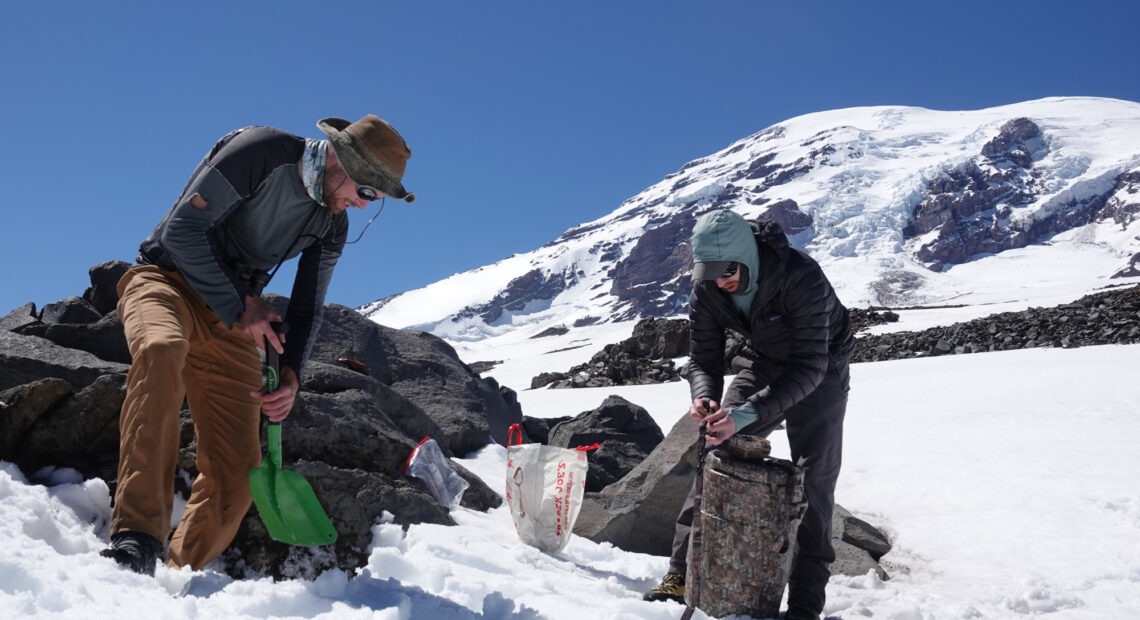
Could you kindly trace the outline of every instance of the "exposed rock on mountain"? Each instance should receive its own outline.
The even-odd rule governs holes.
[[[641,316],[668,316],[682,311],[691,291],[691,281],[683,275],[691,267],[691,251],[689,241],[695,220],[691,218],[677,218],[663,222],[655,228],[648,229],[637,241],[624,259],[617,262],[613,268],[610,292],[618,301],[617,305],[620,309],[614,319],[628,319]],[[660,280],[663,273],[675,275],[664,288]]]
[[[1043,209],[1039,217],[1014,218],[1015,210],[1029,207],[1050,191],[1049,173],[1033,167],[1050,153],[1047,140],[1040,127],[1029,118],[1016,118],[1004,124],[997,135],[983,146],[979,157],[968,160],[958,167],[946,171],[929,183],[923,193],[924,197],[914,209],[913,222],[904,229],[906,237],[921,237],[932,232],[916,245],[915,257],[934,270],[964,262],[978,254],[992,254],[1042,241],[1066,230],[1109,217],[1107,213],[1100,213],[1110,196],[1117,195],[1126,181],[1127,174],[1121,175],[1104,191],[1062,198],[1063,202],[1053,209]]]

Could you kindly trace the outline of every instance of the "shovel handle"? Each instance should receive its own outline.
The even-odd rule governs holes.
[[[268,422],[266,426],[267,456],[276,469],[281,469],[282,465],[282,441],[281,424],[278,422]]]
[[[279,356],[269,338],[265,336],[264,341],[265,360],[263,364],[264,392],[269,393],[277,390],[280,385],[280,363]],[[287,333],[287,325],[280,322],[270,323],[276,333]]]
[[[266,393],[276,391],[280,385],[280,363],[279,356],[266,336],[265,341],[265,361],[263,367],[264,389]],[[276,468],[280,469],[282,465],[281,426],[280,422],[267,422],[266,427],[267,449],[267,456]],[[286,332],[286,326],[282,323],[272,322],[275,332],[282,333]]]

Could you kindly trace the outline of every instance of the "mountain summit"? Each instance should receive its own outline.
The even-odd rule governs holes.
[[[892,106],[854,108],[808,114],[771,126],[716,153],[690,162],[627,201],[603,218],[574,227],[542,248],[366,305],[359,310],[384,325],[422,329],[455,341],[478,340],[522,327],[534,329],[684,314],[691,288],[689,238],[695,219],[709,209],[730,208],[749,218],[765,214],[781,223],[792,243],[819,261],[848,306],[900,306],[951,303],[984,287],[998,294],[1041,283],[1019,281],[1022,266],[1046,267],[1061,280],[1096,282],[1140,274],[1140,103],[1100,98],[1058,97],[974,111],[944,111]],[[1073,252],[1082,253],[1080,273],[1064,269]]]

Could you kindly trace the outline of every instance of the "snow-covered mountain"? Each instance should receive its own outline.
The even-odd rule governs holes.
[[[574,227],[539,249],[363,306],[360,311],[384,325],[423,329],[453,341],[475,341],[523,328],[536,333],[555,325],[570,327],[684,313],[691,288],[688,240],[696,217],[711,209],[730,208],[749,218],[765,213],[782,223],[793,244],[819,260],[847,306],[944,304],[990,292],[998,298],[1027,287],[1088,281],[1089,286],[1115,277],[1140,274],[1140,103],[1100,98],[1065,97],[1044,99],[975,111],[943,111],[890,106],[845,109],[805,115],[775,125],[693,162],[629,199],[606,217]],[[1022,274],[1043,271],[1057,275],[1048,282],[1024,282]]]

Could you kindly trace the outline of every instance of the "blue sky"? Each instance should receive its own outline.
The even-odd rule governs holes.
[[[8,2],[0,10],[0,129],[10,142],[0,153],[5,223],[0,229],[0,251],[5,273],[0,291],[0,316],[30,300],[41,306],[83,292],[89,267],[109,259],[133,260],[139,242],[166,212],[198,160],[219,136],[242,125],[265,124],[320,138],[314,121],[330,115],[355,120],[371,112],[393,122],[414,150],[404,184],[419,196],[415,204],[390,203],[360,243],[345,250],[327,300],[353,307],[539,247],[578,223],[594,220],[683,165],[782,120],[817,111],[864,105],[911,105],[943,110],[974,109],[1051,96],[1100,96],[1140,101],[1140,49],[1133,34],[1140,7],[1116,1],[821,2],[625,0],[621,1],[247,2]],[[269,288],[287,295],[293,272],[286,266]],[[351,214],[354,235],[372,211]]]

